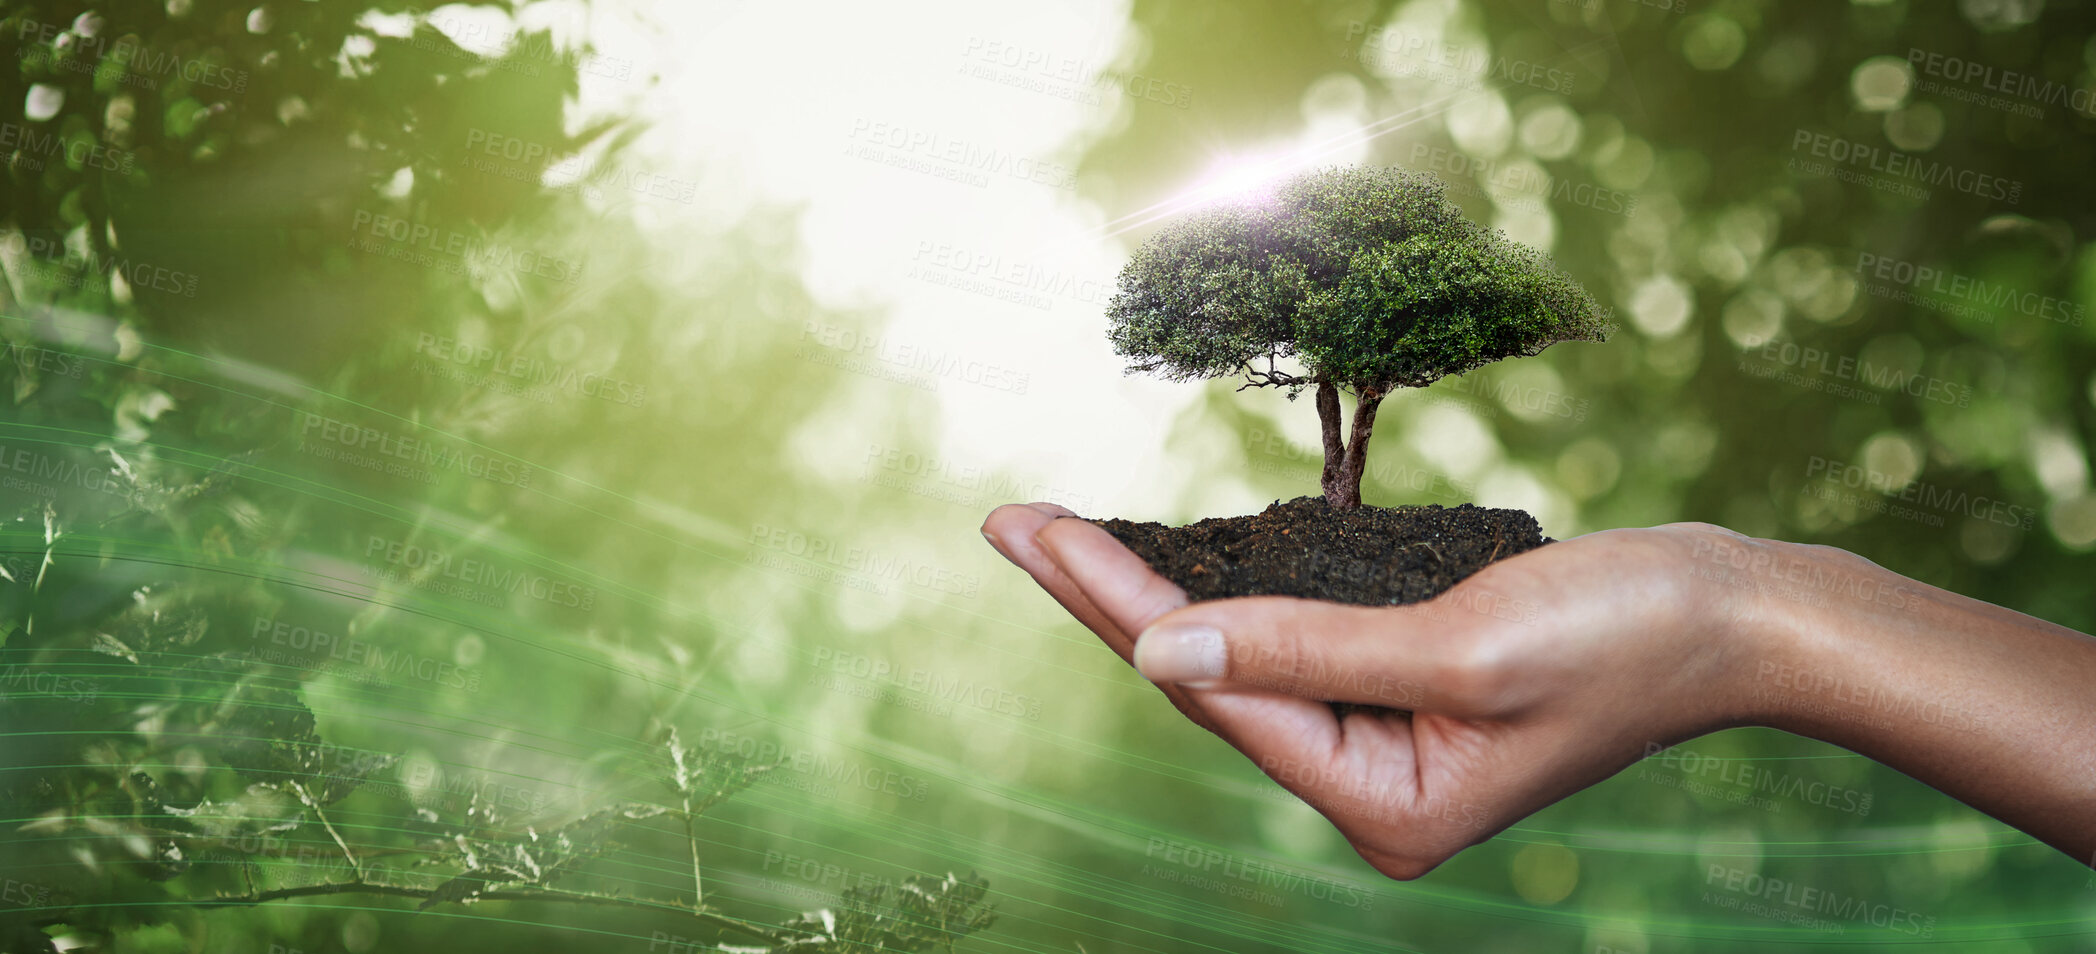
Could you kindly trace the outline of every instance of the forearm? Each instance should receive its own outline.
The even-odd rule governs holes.
[[[1889,765],[2046,842],[2088,865],[2096,855],[2096,640],[2060,626],[1901,577],[1860,558],[1825,548],[1771,543],[1783,575],[1808,584],[1788,591],[1762,593],[1747,616],[1752,650],[1738,668],[1749,721],[1832,742]]]

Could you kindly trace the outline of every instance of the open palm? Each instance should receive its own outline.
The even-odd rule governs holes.
[[[1189,604],[1186,594],[1101,529],[1051,504],[1001,506],[984,524],[984,535],[1072,614],[1161,687],[1184,714],[1240,750],[1276,781],[1327,816],[1374,868],[1394,878],[1413,879],[1541,807],[1608,776],[1659,746],[1751,719],[1737,672],[1754,651],[1744,640],[1717,638],[1751,612],[1753,591],[1694,571],[1749,552],[1760,543],[1721,528],[1692,524],[1590,534],[1492,564],[1433,601],[1408,606],[1364,607],[1282,597],[1254,597]]]

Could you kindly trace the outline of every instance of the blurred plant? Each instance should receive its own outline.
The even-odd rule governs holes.
[[[381,795],[414,824],[395,830],[366,825],[354,846],[328,812],[396,762],[395,757],[351,752],[325,742],[296,690],[251,661],[226,653],[184,667],[187,697],[146,703],[133,712],[160,729],[139,735],[161,743],[153,756],[115,738],[98,747],[89,766],[39,766],[28,791],[8,791],[9,806],[45,805],[18,832],[77,862],[79,871],[100,877],[99,888],[39,893],[33,906],[0,912],[0,949],[23,954],[97,946],[103,933],[166,916],[168,905],[207,909],[326,895],[363,894],[418,900],[418,908],[497,901],[599,905],[681,915],[747,943],[719,946],[723,951],[940,951],[994,923],[985,882],[975,877],[914,878],[853,888],[834,906],[772,926],[729,915],[701,900],[696,820],[774,768],[730,755],[684,747],[673,728],[661,735],[655,772],[680,796],[685,830],[693,845],[693,901],[655,900],[562,883],[589,877],[588,861],[615,847],[628,829],[672,811],[660,805],[626,800],[550,827],[514,824],[476,792],[462,813],[450,816],[416,805],[404,788]],[[219,765],[199,771],[167,750],[215,752]],[[189,795],[171,794],[155,768]]]
[[[318,667],[262,657],[249,628],[301,594],[369,600],[370,588],[288,570],[313,532],[364,529],[313,514],[332,495],[366,502],[361,486],[323,486],[269,456],[286,442],[285,414],[332,413],[315,396],[363,371],[379,381],[403,419],[417,418],[442,381],[398,374],[402,342],[470,320],[508,320],[575,293],[571,268],[424,267],[384,240],[378,253],[357,248],[383,220],[486,248],[590,214],[580,193],[543,184],[552,164],[627,141],[618,121],[567,125],[586,48],[561,48],[548,30],[520,28],[494,50],[467,49],[407,3],[0,2],[0,57],[20,80],[0,109],[0,444],[0,728],[1,871],[15,889],[0,907],[0,952],[131,947],[147,929],[171,926],[201,937],[203,913],[313,896],[355,894],[415,900],[421,909],[499,901],[588,905],[697,920],[747,951],[942,948],[991,923],[980,879],[912,880],[848,894],[837,907],[773,926],[724,914],[700,893],[699,821],[770,768],[686,745],[666,729],[629,769],[675,794],[667,804],[628,798],[528,820],[474,793],[462,808],[390,782],[398,757],[338,744],[307,705]],[[674,815],[691,845],[693,898],[649,900],[606,887],[612,852]],[[476,482],[459,480],[385,498],[399,512],[459,512]],[[533,143],[531,158],[489,174],[459,161],[477,137]],[[472,5],[511,20],[521,3]],[[532,248],[535,264],[566,250]]]

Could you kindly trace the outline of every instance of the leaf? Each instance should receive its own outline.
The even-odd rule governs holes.
[[[332,749],[329,756],[323,757],[317,769],[320,785],[316,796],[323,805],[330,804],[347,796],[380,771],[399,762],[399,755],[366,756],[346,758],[338,754],[340,749]]]
[[[777,763],[759,764],[732,753],[686,747],[681,741],[675,727],[670,727],[665,731],[662,744],[669,764],[668,783],[684,799],[689,814],[698,815],[729,799],[777,767]]]
[[[190,869],[191,863],[179,844],[171,839],[164,839],[156,844],[150,863],[144,866],[144,876],[153,881],[167,881],[181,876]]]
[[[209,631],[211,610],[194,591],[184,587],[149,584],[132,590],[128,607],[104,620],[96,632],[123,647],[123,651],[102,650],[137,662],[134,653],[168,652],[193,646]]]
[[[222,703],[223,758],[238,772],[260,783],[292,792],[311,807],[323,807],[346,797],[376,774],[399,761],[397,756],[366,753],[326,744],[317,733],[314,718],[295,691],[246,681]]]
[[[284,844],[276,835],[299,828],[306,822],[306,814],[293,809],[280,791],[270,786],[254,785],[241,797],[225,803],[205,798],[188,807],[168,804],[158,783],[144,772],[132,772],[125,785],[139,804],[137,814],[143,831],[173,833],[157,837],[158,850],[143,872],[149,880],[167,881],[189,872],[193,859],[205,859],[205,865],[234,864],[251,880],[256,870],[251,859]]]
[[[118,639],[105,633],[97,632],[94,637],[92,648],[96,652],[118,657],[135,664],[139,661],[135,651]]]
[[[841,950],[858,951],[868,949],[896,951],[950,950],[957,941],[991,926],[996,918],[993,906],[986,903],[988,882],[973,874],[963,879],[950,873],[941,878],[912,877],[899,884],[885,882],[846,890],[835,911],[827,909],[802,915],[783,924],[781,928],[807,932]]]
[[[244,680],[219,705],[222,757],[237,772],[264,784],[283,785],[312,776],[311,770],[321,743],[311,711],[299,700],[295,692]]]
[[[522,834],[500,839],[481,838],[459,831],[450,836],[450,845],[464,870],[443,883],[419,907],[423,909],[446,902],[469,903],[487,891],[508,883],[549,887],[581,863],[616,845],[614,835],[628,821],[664,813],[661,807],[632,804],[599,810],[543,834],[529,827]]]

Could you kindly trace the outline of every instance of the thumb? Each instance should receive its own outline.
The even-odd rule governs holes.
[[[1133,663],[1150,681],[1201,689],[1258,689],[1320,700],[1464,714],[1476,707],[1478,644],[1465,620],[1406,606],[1370,607],[1282,597],[1256,597],[1196,603],[1160,616],[1137,637]]]

